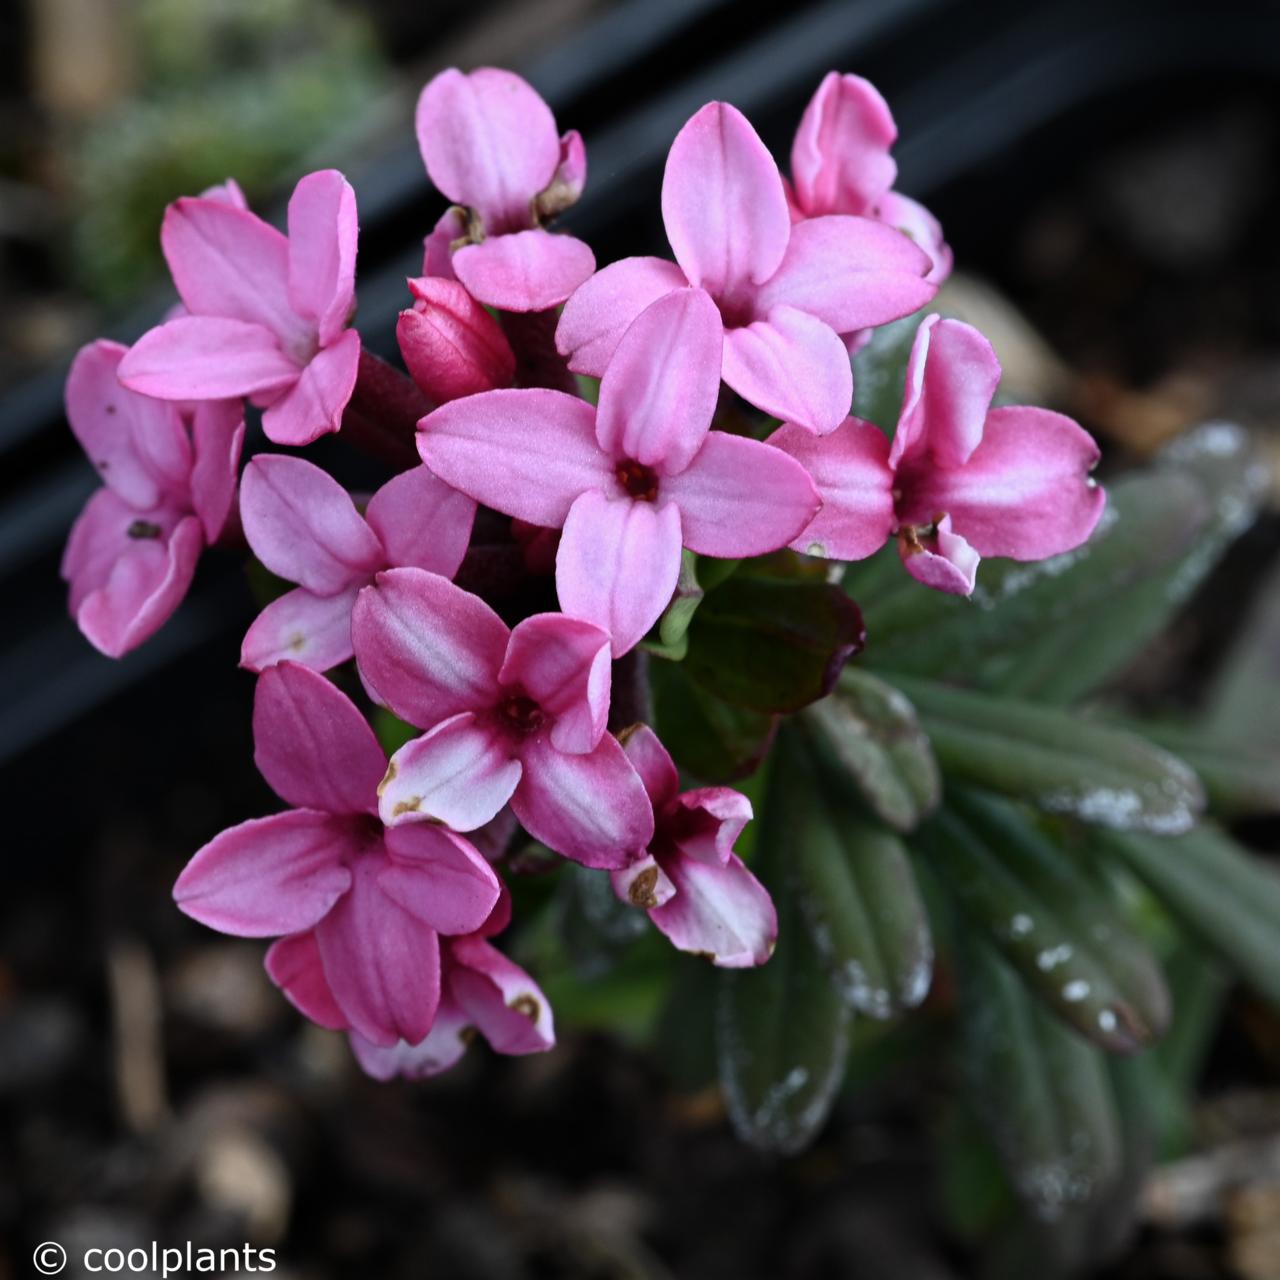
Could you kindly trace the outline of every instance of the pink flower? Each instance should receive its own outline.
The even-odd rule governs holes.
[[[753,814],[749,799],[729,787],[709,787],[681,793],[675,764],[653,731],[643,723],[623,735],[626,754],[639,773],[655,810],[655,833],[646,857],[611,875],[616,894],[625,901],[646,909],[652,921],[680,950],[708,956],[720,967],[747,967],[764,963],[771,956],[777,937],[777,916],[769,894],[733,851],[733,845]]]
[[[817,509],[818,499],[805,470],[766,444],[709,429],[718,395],[722,326],[715,305],[705,291],[681,287],[647,308],[626,331],[601,384],[598,409],[575,397],[542,388],[495,391],[442,406],[420,422],[419,451],[437,475],[480,502],[532,524],[564,530],[557,555],[556,582],[562,609],[609,631],[615,657],[633,648],[661,613],[676,589],[682,545],[703,554],[728,558],[759,555],[785,545],[801,531]]]
[[[872,219],[844,216],[813,218],[792,226],[783,182],[775,163],[744,115],[725,103],[710,103],[693,116],[676,137],[668,156],[662,192],[663,218],[677,264],[650,257],[629,257],[601,270],[568,300],[557,331],[557,344],[575,372],[601,376],[629,323],[651,302],[686,285],[706,292],[717,306],[724,332],[722,376],[731,388],[766,413],[822,433],[833,430],[849,412],[853,380],[846,348],[839,335],[896,319],[920,308],[936,291],[924,278],[931,264],[925,254],[906,237]]]
[[[431,1030],[440,999],[440,934],[461,935],[481,927],[499,898],[499,881],[489,865],[463,837],[427,822],[386,831],[377,817],[377,788],[386,760],[369,726],[352,703],[322,675],[286,661],[260,675],[254,705],[255,760],[263,777],[292,809],[225,830],[197,852],[177,880],[173,896],[185,914],[221,932],[244,937],[286,936],[285,952],[314,947],[315,969],[344,1024],[379,1046],[421,1042]]]
[[[255,555],[273,574],[300,585],[268,605],[249,628],[242,646],[241,665],[257,672],[287,657],[322,672],[352,657],[350,618],[357,594],[381,569],[412,565],[452,578],[467,551],[476,504],[435,477],[424,465],[395,476],[374,494],[361,517],[348,493],[324,471],[301,458],[260,454],[246,466],[241,487],[241,516],[247,540]]]
[[[932,314],[919,326],[908,365],[903,405],[892,445],[874,424],[851,417],[832,435],[817,440],[796,426],[784,425],[769,440],[804,463],[822,494],[825,506],[791,546],[806,553],[853,561],[871,554],[896,532],[907,572],[928,585],[957,594],[970,594],[982,555],[1035,561],[1071,549],[1089,538],[1105,504],[1105,493],[1089,476],[1100,455],[1096,443],[1077,423],[1058,413],[1031,407],[989,408],[1002,371],[989,342],[973,327]]]
[[[121,365],[120,379],[134,391],[163,399],[200,400],[247,396],[264,409],[263,424],[267,437],[279,444],[302,445],[338,428],[355,385],[360,354],[359,336],[347,326],[353,310],[357,220],[354,192],[337,170],[324,170],[302,178],[289,201],[288,238],[224,194],[180,199],[167,209],[161,233],[162,248],[187,313],[145,333]]]
[[[400,312],[396,330],[398,344],[410,374],[424,394],[436,404],[512,384],[515,373],[515,356],[503,332],[491,315],[457,281],[428,276],[407,281],[415,300],[413,307]]]
[[[798,220],[836,214],[861,215],[879,220],[906,233],[928,254],[932,265],[926,279],[939,286],[951,272],[952,255],[936,219],[920,204],[892,190],[898,169],[889,152],[898,134],[886,101],[869,81],[855,75],[828,72],[806,108],[794,140],[791,154],[792,184],[788,189],[793,217]]]
[[[434,185],[458,207],[447,211],[428,241],[424,274],[454,276],[482,303],[514,312],[541,311],[562,303],[594,271],[595,259],[588,246],[574,237],[549,233],[541,224],[577,200],[586,177],[585,149],[576,131],[559,138],[552,111],[527,82],[509,71],[482,67],[468,75],[451,68],[436,75],[421,92],[416,115],[416,132],[425,167]]]
[[[615,738],[606,732],[611,680],[608,636],[593,625],[557,614],[536,614],[511,629],[482,601],[438,575],[403,567],[384,572],[358,596],[351,625],[357,662],[366,687],[399,717],[427,732],[394,754],[380,790],[380,811],[389,827],[441,822],[457,830],[470,831],[489,821],[508,802],[527,831],[557,852],[591,866],[621,868],[647,846],[653,830],[652,810],[642,784]]]
[[[116,658],[147,640],[171,616],[189,589],[201,551],[221,534],[232,512],[245,422],[236,402],[219,401],[190,406],[167,404],[124,389],[116,375],[127,348],[101,339],[80,349],[71,367],[65,393],[67,415],[73,431],[106,486],[91,497],[72,529],[60,569],[70,588],[70,610],[85,637],[102,652]]]

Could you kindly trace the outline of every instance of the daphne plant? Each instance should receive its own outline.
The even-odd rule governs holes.
[[[748,1143],[792,1153],[815,1138],[853,1064],[915,1035],[938,1043],[1029,1221],[1066,1260],[1103,1238],[1153,1119],[1162,1036],[1181,1033],[1183,957],[1208,945],[1271,999],[1280,999],[1280,885],[1219,823],[1280,804],[1276,763],[1214,727],[1142,728],[1106,692],[1249,521],[1258,488],[1243,434],[1205,427],[1146,471],[1101,488],[1093,438],[1063,414],[1001,402],[997,353],[974,327],[926,310],[952,260],[935,219],[894,189],[893,117],[871,84],[832,73],[800,122],[787,180],[743,114],[722,102],[698,110],[672,142],[660,199],[674,258],[630,257],[597,270],[590,248],[552,225],[584,190],[586,150],[513,73],[444,71],[423,90],[415,123],[428,175],[453,204],[430,233],[397,330],[408,376],[364,351],[352,323],[357,237],[355,194],[334,170],[303,177],[290,201],[287,238],[247,210],[234,184],[172,206],[162,239],[184,309],[126,351],[99,343],[80,354],[67,389],[70,421],[110,488],[90,503],[67,548],[73,611],[88,640],[114,656],[142,642],[177,607],[205,544],[240,545],[282,585],[247,632],[241,662],[255,677],[256,764],[289,809],[218,834],[190,860],[174,891],[181,910],[223,933],[273,938],[267,972],[305,1017],[350,1035],[356,1059],[375,1077],[431,1075],[456,1063],[475,1029],[500,1053],[534,1053],[553,1045],[553,1014],[653,1033],[678,1057],[713,1041],[731,1118]],[[397,466],[371,498],[353,495],[311,460],[263,452],[247,462],[232,504],[246,397],[273,443],[303,446],[328,433]]]

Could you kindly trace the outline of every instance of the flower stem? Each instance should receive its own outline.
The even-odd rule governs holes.
[[[369,351],[362,349],[356,385],[343,416],[341,436],[350,443],[402,471],[417,465],[419,461],[416,445],[417,421],[434,407],[409,377]]]
[[[569,370],[565,360],[556,349],[555,332],[558,316],[555,310],[525,313],[501,312],[499,318],[516,357],[515,385],[523,388],[536,387],[547,388],[578,395],[577,379]]]

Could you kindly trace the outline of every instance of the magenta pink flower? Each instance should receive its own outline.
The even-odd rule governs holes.
[[[127,348],[102,339],[82,348],[72,364],[65,391],[66,411],[72,430],[105,484],[90,499],[71,530],[60,571],[70,586],[70,610],[85,637],[102,652],[116,658],[147,640],[171,616],[189,589],[201,551],[221,534],[234,506],[237,471],[244,433],[243,415],[237,402],[219,401],[193,405],[167,404],[124,389],[116,375]]]
[[[593,867],[621,868],[647,846],[653,831],[653,814],[643,786],[616,739],[606,732],[611,676],[608,635],[591,624],[557,614],[536,614],[511,629],[482,601],[439,576],[412,567],[386,571],[358,596],[351,625],[357,662],[366,687],[398,716],[427,732],[395,752],[380,790],[380,811],[389,827],[439,822],[460,831],[473,830],[490,820],[507,802],[528,832],[561,854]]]
[[[708,787],[680,793],[678,773],[668,752],[650,727],[641,724],[623,735],[626,754],[641,776],[655,812],[655,832],[646,857],[611,875],[615,892],[623,900],[646,909],[652,921],[679,950],[709,956],[718,967],[747,967],[764,963],[773,952],[778,930],[775,908],[768,893],[732,849],[753,812],[749,799],[729,787]]]
[[[358,592],[382,569],[412,565],[452,578],[467,551],[476,503],[439,480],[423,465],[397,475],[374,493],[361,517],[348,493],[324,471],[300,458],[278,455],[258,455],[247,466],[242,480],[240,510],[246,538],[258,559],[275,575],[300,585],[267,605],[244,636],[241,665],[257,672],[283,659],[292,659],[319,671],[325,671],[352,657],[351,613]]]
[[[415,299],[413,307],[400,312],[396,330],[398,343],[408,371],[430,401],[439,404],[487,390],[510,386],[515,376],[515,356],[503,332],[491,315],[455,280],[427,276],[406,282]]]
[[[168,208],[161,231],[162,248],[187,313],[145,333],[121,365],[120,378],[131,389],[163,400],[201,400],[248,396],[264,410],[263,425],[268,438],[279,444],[302,445],[338,428],[355,385],[360,355],[360,337],[347,326],[353,312],[357,221],[354,192],[339,172],[327,169],[302,178],[289,201],[287,237],[236,203],[232,194],[180,199]]]
[[[425,166],[434,185],[461,209],[448,210],[427,242],[426,275],[453,275],[482,303],[513,312],[541,311],[562,303],[594,270],[595,260],[589,246],[574,237],[548,232],[542,224],[576,200],[586,179],[586,159],[580,136],[572,132],[560,139],[551,110],[530,85],[511,71],[482,67],[468,75],[451,68],[436,75],[421,92],[416,115],[417,137]]]
[[[716,303],[724,332],[722,376],[731,388],[766,413],[822,433],[833,430],[848,413],[853,391],[849,355],[839,335],[908,315],[932,298],[936,288],[923,278],[931,267],[927,256],[906,237],[872,219],[846,216],[815,217],[792,226],[784,184],[775,162],[743,114],[725,103],[710,103],[693,116],[676,137],[668,156],[662,192],[662,214],[677,264],[650,257],[626,258],[601,270],[568,300],[557,331],[557,344],[575,372],[602,376],[628,325],[650,302],[688,285],[706,292]]]
[[[298,664],[284,662],[260,675],[254,705],[255,760],[265,780],[292,809],[228,829],[197,851],[173,888],[175,899],[185,914],[221,932],[246,937],[305,935],[318,962],[315,967],[345,1025],[379,1046],[421,1042],[432,1028],[440,998],[440,934],[463,935],[481,927],[499,898],[499,881],[489,865],[465,839],[435,824],[421,823],[385,831],[377,816],[377,788],[387,761],[370,728],[353,704],[324,677]]]
[[[922,205],[892,190],[898,168],[889,153],[898,133],[887,104],[872,84],[860,76],[828,72],[804,112],[791,152],[792,184],[788,189],[793,218],[799,220],[837,214],[861,215],[879,220],[906,233],[928,254],[932,264],[926,279],[939,286],[951,272],[952,255],[936,219]]]
[[[1105,493],[1089,476],[1100,455],[1093,438],[1071,419],[1048,410],[1026,407],[990,407],[1002,370],[988,341],[969,325],[931,315],[919,326],[908,365],[903,405],[892,445],[875,425],[851,416],[833,435],[818,440],[796,426],[783,425],[769,441],[801,460],[823,494],[823,509],[791,546],[810,554],[852,561],[871,554],[896,532],[905,568],[918,580],[946,592],[969,594],[982,555],[1034,561],[1071,549],[1089,538],[1105,504]]]
[[[702,554],[727,558],[760,555],[785,545],[801,531],[817,509],[818,498],[804,469],[766,444],[709,429],[718,395],[722,325],[714,303],[704,291],[681,287],[647,308],[628,329],[601,383],[598,409],[575,397],[542,388],[495,391],[445,405],[420,422],[419,451],[441,478],[487,505],[535,525],[564,528],[557,556],[556,581],[562,609],[609,631],[615,657],[633,648],[661,613],[676,589],[682,545]]]

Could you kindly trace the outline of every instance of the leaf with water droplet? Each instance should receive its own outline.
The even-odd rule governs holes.
[[[1190,829],[1205,805],[1203,788],[1192,770],[1175,756],[1141,738],[1053,707],[950,687],[913,677],[891,677],[915,705],[945,776],[1028,801],[1045,812],[1069,815],[1088,823],[1118,829],[1173,835]]]

